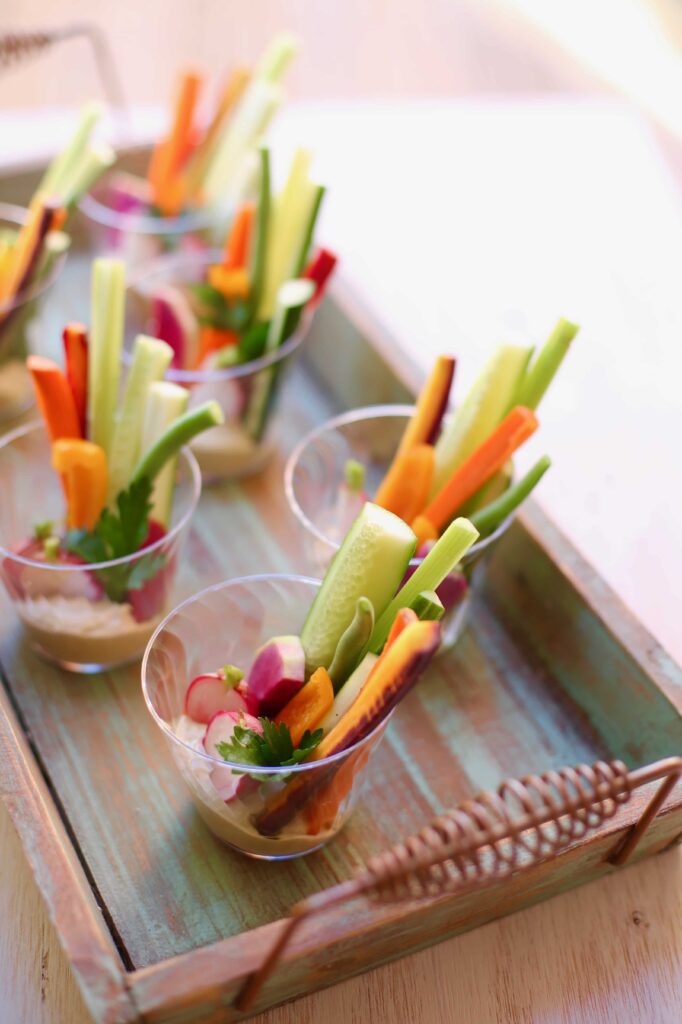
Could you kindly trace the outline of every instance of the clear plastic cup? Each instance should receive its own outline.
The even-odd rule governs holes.
[[[295,575],[263,575],[236,579],[208,588],[178,606],[157,629],[148,646],[142,664],[142,688],[147,707],[165,739],[178,770],[188,788],[197,811],[214,835],[231,848],[256,859],[275,860],[301,856],[321,847],[340,831],[359,800],[369,758],[383,737],[390,715],[363,739],[345,751],[329,757],[284,768],[257,768],[257,778],[241,775],[244,766],[226,762],[205,752],[201,741],[205,727],[194,723],[183,714],[186,690],[194,677],[230,662],[248,672],[257,648],[273,636],[299,634],[320,582]],[[231,798],[223,799],[227,788]]]
[[[72,672],[91,673],[135,661],[142,655],[147,641],[169,608],[184,537],[201,491],[201,479],[196,461],[186,448],[180,453],[172,521],[165,535],[133,555],[98,564],[74,561],[68,565],[42,560],[39,542],[31,543],[37,522],[51,521],[59,533],[66,507],[60,478],[51,466],[51,446],[43,423],[32,423],[7,434],[0,442],[0,575],[33,648],[44,658]],[[145,577],[140,586],[126,590],[126,582],[133,570]]]
[[[219,242],[229,223],[230,215],[228,210],[207,206],[189,210],[179,215],[171,217],[155,213],[143,179],[113,171],[103,177],[79,202],[79,209],[86,219],[92,251],[98,255],[114,256],[125,260],[129,267],[139,265],[169,252],[202,250]],[[126,198],[126,188],[131,189],[131,181],[140,192],[134,197]]]
[[[224,424],[204,432],[190,443],[201,469],[204,483],[245,477],[261,471],[275,452],[274,425],[280,388],[306,333],[309,320],[304,317],[298,330],[278,349],[251,362],[217,370],[188,370],[172,365],[165,378],[190,390],[189,407],[194,407],[210,400],[218,401],[224,416]],[[153,300],[162,289],[184,292],[190,285],[205,281],[208,267],[223,259],[219,249],[206,252],[168,256],[132,276],[127,292],[124,360],[129,366],[135,337],[138,333],[154,334]],[[262,415],[253,418],[253,409],[262,402]]]
[[[30,408],[33,403],[33,390],[29,374],[26,369],[26,356],[40,347],[40,337],[46,332],[45,301],[48,292],[59,276],[67,259],[67,253],[62,253],[54,258],[42,280],[22,290],[12,299],[0,305],[0,425],[4,426]],[[25,223],[29,212],[24,208],[0,202],[0,234],[6,230],[15,230]]]
[[[365,493],[371,501],[392,460],[408,422],[415,410],[409,405],[383,405],[358,409],[333,418],[311,432],[299,442],[286,464],[284,482],[288,504],[303,531],[305,555],[311,568],[322,576],[338,548],[348,526],[361,507],[362,497],[354,508],[352,496],[346,499],[345,515],[339,516],[339,496],[344,493],[345,470],[349,459],[357,460],[366,468]],[[455,571],[449,575],[437,591],[445,607],[442,628],[441,651],[451,648],[459,638],[466,624],[472,596],[484,578],[487,557],[509,526],[513,517],[509,518],[490,535],[476,543],[465,555]],[[413,558],[409,571],[413,571],[423,559]]]

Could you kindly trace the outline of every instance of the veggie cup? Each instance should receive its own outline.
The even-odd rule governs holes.
[[[254,777],[243,774],[246,766],[232,764],[206,753],[201,742],[205,728],[183,715],[186,692],[191,680],[211,666],[228,662],[248,670],[258,647],[273,636],[299,633],[321,582],[293,575],[263,575],[236,579],[208,588],[181,604],[162,622],[149,642],[142,664],[142,689],[150,714],[163,733],[175,763],[190,792],[197,811],[212,832],[228,846],[256,859],[277,860],[300,856],[321,847],[339,832],[358,802],[368,760],[382,738],[390,715],[362,740],[342,752],[324,759],[283,767],[253,769]],[[267,813],[272,801],[292,780],[299,781],[305,798],[297,801],[294,814],[284,823],[269,821]]]
[[[173,340],[176,356],[171,367],[166,373],[166,379],[190,390],[189,409],[213,399],[221,406],[225,422],[196,438],[190,445],[202,471],[204,483],[249,476],[262,470],[274,452],[273,423],[280,386],[305,336],[309,320],[304,316],[297,331],[277,349],[252,361],[224,368],[192,370],[177,368],[185,359],[184,346],[196,345],[194,316],[191,307],[187,310],[192,286],[204,281],[209,266],[220,260],[222,253],[213,250],[201,253],[171,255],[157,261],[146,271],[137,274],[129,286],[126,304],[126,346],[122,357],[129,364],[133,339],[139,332],[159,336],[158,316],[174,317],[173,324],[164,323],[163,336],[165,341]],[[158,313],[159,296],[164,297],[164,313]]]
[[[367,498],[371,499],[386,474],[408,422],[414,413],[414,407],[406,405],[385,405],[357,409],[333,418],[304,437],[293,451],[285,468],[285,491],[290,508],[303,530],[306,557],[314,570],[322,575],[336,552],[348,528]],[[463,557],[456,571],[450,574],[437,591],[445,609],[441,624],[442,632],[441,651],[449,649],[457,642],[466,625],[472,596],[482,583],[487,559],[494,546],[508,528],[514,516],[510,516],[491,533],[475,543]],[[358,462],[366,471],[366,479],[357,486],[347,470]],[[410,561],[410,574],[424,560],[422,555]]]
[[[36,518],[59,525],[64,513],[64,496],[59,476],[52,467],[52,449],[43,424],[31,423],[3,437],[0,448],[0,574],[33,647],[42,657],[76,673],[93,673],[139,659],[150,636],[167,611],[187,527],[201,492],[201,480],[196,460],[186,448],[180,452],[171,524],[163,535],[155,537],[151,532],[145,547],[130,556],[100,563],[85,563],[73,554],[51,560],[49,551],[38,536],[26,537]]]
[[[64,250],[46,253],[46,265],[39,282],[29,286],[4,303],[0,302],[0,425],[24,413],[33,403],[33,392],[29,376],[26,371],[25,361],[29,351],[38,347],[38,340],[44,329],[44,307],[47,293],[62,271],[68,253]],[[5,232],[14,231],[26,222],[29,213],[26,209],[9,204],[0,203],[0,240]]]
[[[114,171],[102,178],[93,189],[80,200],[79,207],[87,222],[93,252],[97,255],[108,255],[124,259],[131,268],[168,252],[181,251],[192,252],[205,249],[224,231],[230,215],[226,210],[208,206],[189,210],[177,216],[164,216],[154,211],[145,188],[146,184],[139,179]]]

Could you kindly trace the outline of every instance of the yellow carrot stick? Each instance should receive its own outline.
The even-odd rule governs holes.
[[[288,726],[294,748],[298,747],[305,732],[314,729],[332,707],[334,700],[334,690],[332,680],[324,667],[320,667],[312,675],[309,680],[276,716],[275,721],[278,726],[283,723]]]
[[[381,485],[374,499],[375,503],[399,516],[409,523],[420,513],[427,500],[433,476],[435,461],[434,448],[428,444],[417,444],[404,451],[395,461]]]
[[[53,444],[53,466],[62,476],[65,482],[67,505],[67,524],[69,528],[92,530],[96,524],[106,501],[107,485],[107,462],[105,452],[100,446],[81,439],[60,439]]]

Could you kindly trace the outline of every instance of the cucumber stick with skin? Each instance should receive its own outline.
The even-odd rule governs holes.
[[[173,357],[173,349],[163,341],[138,334],[134,346],[132,363],[126,384],[122,403],[115,425],[108,467],[108,503],[114,502],[119,492],[127,488],[130,478],[143,450],[142,439],[146,404],[151,383],[161,381]]]
[[[339,640],[353,620],[359,598],[364,597],[371,602],[376,617],[381,617],[400,585],[416,546],[416,536],[407,524],[396,515],[368,501],[364,506],[349,530],[327,571],[307,616],[301,635],[308,670],[312,671],[321,666],[327,668],[332,662]],[[416,594],[425,588],[419,585]]]
[[[278,293],[276,309],[268,330],[264,354],[266,355],[277,350],[291,335],[297,327],[303,308],[314,294],[315,286],[313,282],[305,279],[297,279],[283,283]],[[269,400],[281,365],[277,363],[263,369],[254,379],[247,409],[244,415],[244,427],[251,438],[255,441],[261,440],[265,424]]]
[[[532,354],[532,348],[507,345],[502,345],[495,351],[463,402],[445,426],[435,447],[435,468],[430,497],[434,497],[455,471],[478,446],[498,425],[513,405],[520,384]]]
[[[164,380],[150,385],[146,406],[142,437],[142,451],[147,451],[153,446],[168,428],[185,413],[189,398],[189,391],[179,385]],[[152,492],[150,517],[168,529],[170,524],[177,465],[177,452],[166,463],[156,476]]]
[[[475,542],[479,535],[477,531],[467,519],[459,518],[451,523],[428,554],[382,613],[378,613],[378,620],[373,631],[369,646],[371,652],[379,654],[385,643],[392,625],[399,610],[405,607],[411,607],[413,601],[424,591],[435,591],[445,578],[455,567],[463,556]]]
[[[158,474],[172,457],[176,455],[180,448],[206,429],[224,424],[224,418],[220,405],[213,399],[187,412],[167,428],[140,460],[133,474],[131,484],[145,477],[154,482]]]
[[[124,322],[125,282],[125,264],[119,260],[101,258],[94,260],[92,274],[91,319],[88,359],[88,439],[103,448],[109,460],[114,431],[115,412],[118,399]]]

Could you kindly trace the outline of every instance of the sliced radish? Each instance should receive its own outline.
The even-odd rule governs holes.
[[[194,369],[199,351],[199,323],[185,294],[179,289],[168,284],[157,289],[151,300],[151,322],[150,333],[170,345],[174,352],[172,367],[178,369]]]
[[[233,711],[218,711],[208,724],[203,741],[204,751],[220,759],[217,744],[231,741],[236,725],[240,725],[262,734],[262,726],[258,719],[246,713]],[[236,774],[226,766],[217,766],[211,770],[211,780],[219,795],[227,804],[239,796],[243,796],[257,787],[258,782],[247,775]]]
[[[10,590],[19,599],[46,597],[85,598],[90,601],[100,600],[104,593],[102,585],[92,573],[72,571],[58,572],[59,567],[69,568],[88,564],[78,556],[60,548],[55,558],[48,559],[45,554],[43,541],[32,538],[14,547],[14,554],[31,561],[30,565],[7,558],[3,561],[3,567]]]
[[[219,672],[199,675],[190,684],[185,695],[184,713],[198,723],[208,724],[220,712],[233,712],[245,714],[249,711],[246,699],[238,689],[226,681],[223,674]]]
[[[259,714],[273,718],[299,690],[305,681],[305,653],[299,636],[284,636],[272,639],[260,648],[248,676],[248,693],[257,702]]]

